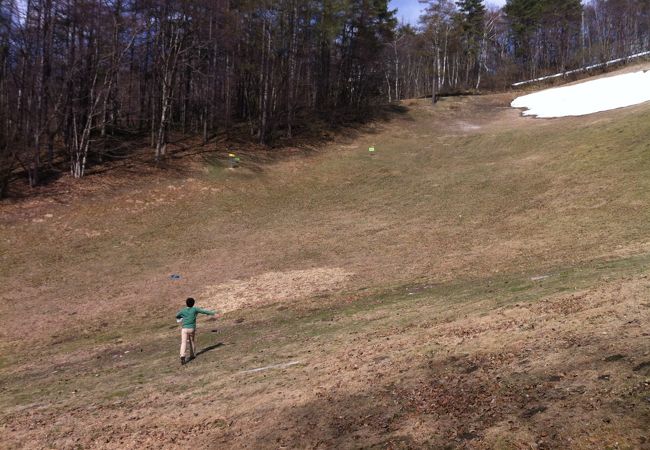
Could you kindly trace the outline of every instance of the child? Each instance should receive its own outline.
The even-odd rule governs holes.
[[[177,322],[182,322],[180,355],[181,365],[183,365],[188,361],[195,357],[195,340],[196,320],[197,314],[215,315],[216,311],[206,310],[194,306],[195,302],[194,298],[187,298],[186,303],[187,307],[179,311],[176,316]],[[190,358],[187,360],[185,356],[186,352],[186,344],[189,339],[190,345]]]

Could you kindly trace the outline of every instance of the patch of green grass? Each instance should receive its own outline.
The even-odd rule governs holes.
[[[105,394],[107,395],[104,395],[103,399],[108,401],[113,400],[120,399],[128,397],[131,393],[131,391],[125,390],[118,390]]]

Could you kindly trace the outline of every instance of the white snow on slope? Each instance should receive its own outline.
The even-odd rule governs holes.
[[[650,70],[597,79],[578,84],[545,90],[517,98],[510,105],[515,108],[526,108],[523,114],[527,116],[531,115],[541,118],[549,118],[571,116],[579,116],[639,104],[650,100]]]

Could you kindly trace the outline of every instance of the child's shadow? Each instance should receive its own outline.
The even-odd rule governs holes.
[[[195,357],[197,357],[212,350],[220,347],[224,345],[222,342],[220,342],[215,344],[214,344],[204,348],[198,351],[195,355]]]

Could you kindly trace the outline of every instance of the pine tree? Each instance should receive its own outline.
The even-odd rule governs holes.
[[[465,82],[469,85],[470,79],[470,71],[478,74],[480,61],[481,50],[484,38],[486,10],[482,0],[458,0],[456,3],[459,11],[460,27],[467,57]]]
[[[481,36],[484,26],[485,14],[486,10],[482,0],[458,0],[456,4],[462,17],[462,23],[464,34],[472,36]]]
[[[579,36],[582,7],[580,0],[508,0],[504,8],[508,20],[510,24],[515,54],[522,65],[530,67],[531,74],[541,66],[565,68],[568,62],[569,47],[577,47],[577,40]]]
[[[510,25],[515,52],[516,57],[526,63],[530,58],[530,43],[532,36],[538,28],[542,9],[542,0],[507,0],[504,10]]]

